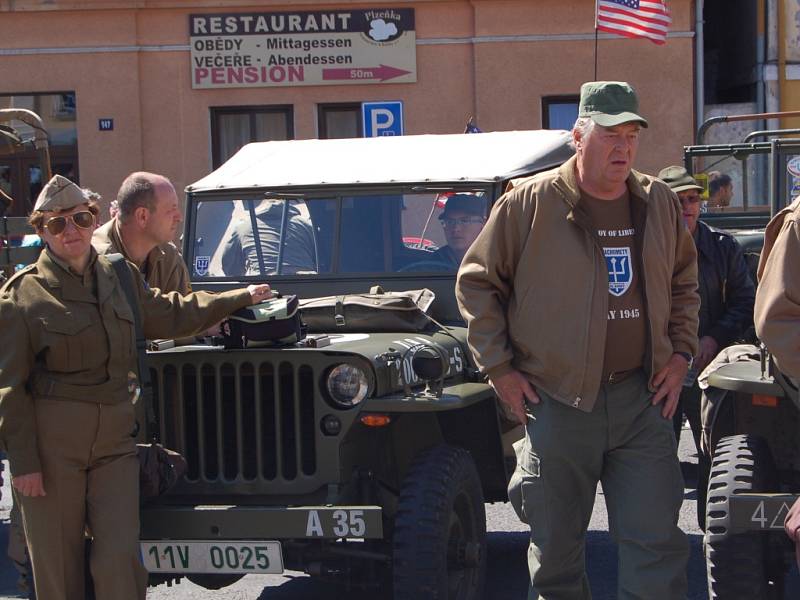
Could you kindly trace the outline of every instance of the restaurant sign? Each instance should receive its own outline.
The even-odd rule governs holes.
[[[218,88],[380,83],[407,83],[416,81],[416,41],[413,9],[383,8],[335,11],[203,14],[189,15],[192,88]]]

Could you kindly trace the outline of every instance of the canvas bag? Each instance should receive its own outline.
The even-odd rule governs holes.
[[[294,294],[283,297],[275,297],[255,305],[245,307],[236,311],[229,316],[227,325],[224,329],[225,348],[229,349],[250,347],[287,345],[296,343],[305,338],[306,329],[301,316],[298,299]]]
[[[426,314],[436,296],[430,289],[384,292],[380,286],[374,286],[368,294],[354,294],[304,299],[300,301],[300,308],[309,333],[354,332],[379,332],[383,331],[404,332],[420,332],[431,326],[432,319]]]

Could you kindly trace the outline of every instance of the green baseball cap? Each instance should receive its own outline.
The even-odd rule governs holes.
[[[638,101],[635,91],[627,82],[602,81],[584,83],[581,87],[579,110],[579,117],[587,117],[603,127],[610,127],[634,121],[640,122],[643,127],[648,127],[647,121],[638,114]]]
[[[678,166],[670,166],[661,170],[658,175],[658,178],[664,181],[675,193],[694,189],[702,192],[704,189],[684,167]]]

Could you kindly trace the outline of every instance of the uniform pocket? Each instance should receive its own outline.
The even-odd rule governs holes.
[[[48,370],[55,372],[75,372],[85,368],[82,362],[82,349],[85,345],[84,338],[90,337],[92,321],[87,314],[67,312],[56,317],[43,317],[41,322],[44,332],[45,360]]]

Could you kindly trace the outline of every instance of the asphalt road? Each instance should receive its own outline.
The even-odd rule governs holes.
[[[336,600],[346,596],[350,600],[374,599],[376,594],[361,594],[314,580],[302,573],[287,572],[280,576],[249,575],[232,586],[216,591],[206,590],[187,581],[171,587],[164,585],[149,589],[148,600],[305,600],[311,598],[318,600]],[[523,600],[527,593],[527,573],[526,554],[528,535],[526,526],[518,521],[510,504],[492,504],[486,506],[489,546],[486,600]],[[602,492],[598,490],[588,536],[587,551],[587,566],[594,600],[614,600],[616,593],[616,550],[608,532],[608,522]],[[702,555],[702,535],[696,523],[696,494],[693,488],[696,474],[696,458],[693,452],[690,432],[686,430],[681,438],[680,455],[687,485],[679,523],[690,538],[691,552],[688,568],[689,586],[689,600],[707,599],[705,567]],[[0,598],[17,598],[15,583],[15,572],[8,561],[0,561]],[[6,481],[0,506],[0,548],[6,548],[8,530],[9,495]],[[788,577],[786,598],[800,598],[800,578],[794,566]]]

